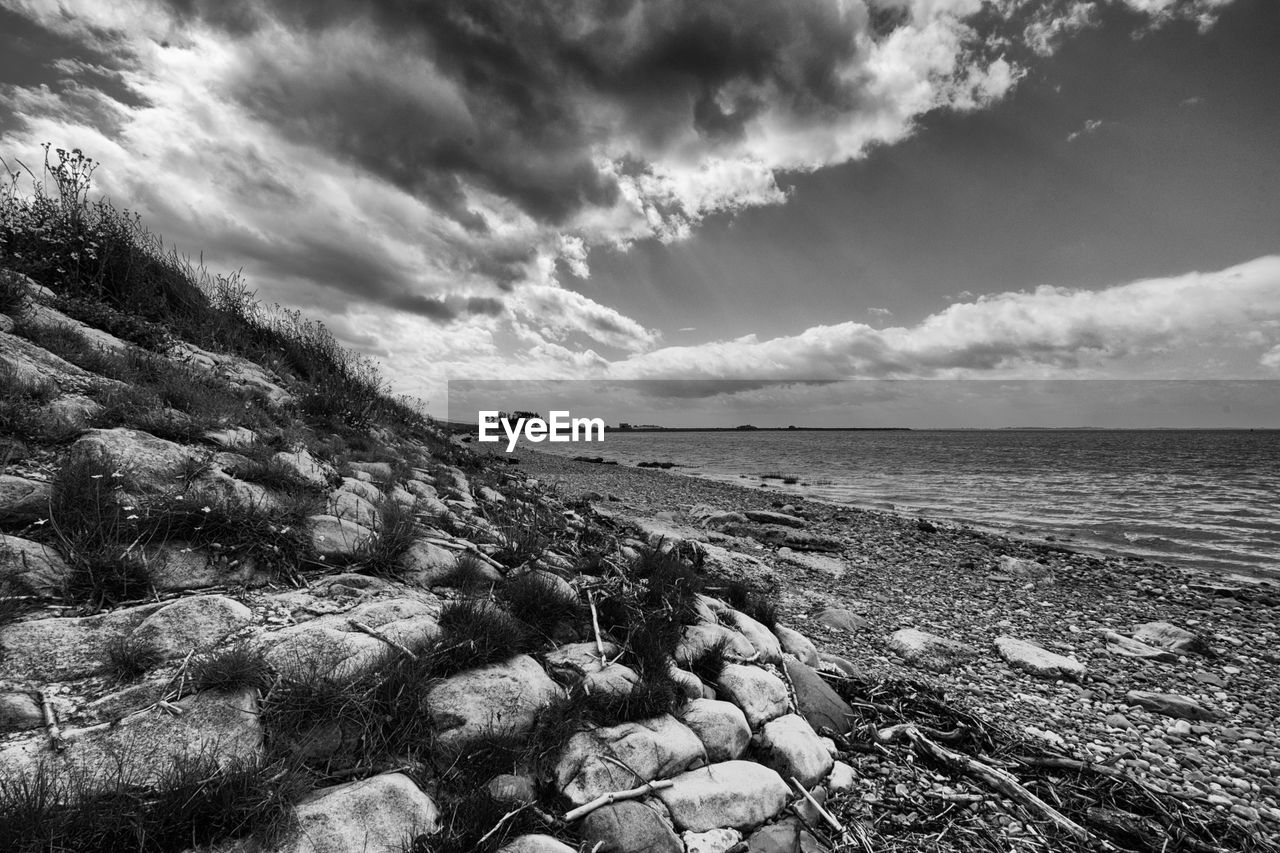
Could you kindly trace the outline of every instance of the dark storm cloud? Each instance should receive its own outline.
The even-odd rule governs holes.
[[[454,0],[426,3],[389,0],[358,4],[305,0],[213,2],[169,0],[175,12],[242,36],[272,19],[300,36],[317,38],[342,32],[374,30],[385,55],[428,59],[435,81],[396,79],[404,64],[320,56],[304,64],[260,54],[245,68],[239,97],[262,119],[278,125],[295,138],[323,146],[426,200],[469,229],[484,232],[485,222],[466,207],[460,180],[509,200],[536,220],[556,224],[583,208],[611,206],[619,188],[595,163],[596,146],[626,135],[641,149],[658,149],[694,132],[707,146],[741,137],[744,125],[767,104],[798,116],[836,115],[854,109],[859,94],[837,75],[853,54],[862,22],[842,20],[835,4],[821,1],[725,0],[714,2],[611,0]]]

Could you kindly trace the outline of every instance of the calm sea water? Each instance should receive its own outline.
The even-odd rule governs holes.
[[[894,510],[1038,537],[1051,535],[1075,544],[1142,555],[1173,564],[1221,573],[1280,578],[1280,431],[929,431],[901,432],[805,432],[609,433],[604,444],[553,446],[567,455],[598,455],[628,463],[663,460],[680,464],[679,473],[745,484],[759,483],[762,475],[779,473],[800,479],[790,486],[771,479],[770,486],[826,501]]]

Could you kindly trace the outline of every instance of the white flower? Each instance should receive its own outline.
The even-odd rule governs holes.
[[[136,520],[140,517],[136,514],[132,514],[128,516],[127,515],[126,520]]]
[[[202,507],[201,511],[207,514],[211,512],[211,507],[207,506]]]

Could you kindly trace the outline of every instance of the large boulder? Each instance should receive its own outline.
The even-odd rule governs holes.
[[[344,487],[334,492],[330,496],[326,510],[326,514],[372,529],[376,529],[379,523],[380,517],[378,507],[370,500]]]
[[[583,819],[580,830],[588,849],[597,849],[602,853],[684,853],[684,846],[674,832],[665,815],[665,810],[647,802],[630,800],[607,805],[592,812]]]
[[[890,636],[888,648],[910,665],[936,672],[946,672],[957,666],[970,660],[977,655],[977,651],[966,644],[916,629],[900,629]]]
[[[779,663],[782,659],[782,648],[779,640],[770,629],[752,617],[737,611],[731,611],[727,617],[723,617],[743,636],[751,643],[758,656],[758,660],[767,663]]]
[[[995,639],[995,645],[1001,657],[1013,667],[1043,678],[1065,678],[1079,680],[1085,673],[1085,666],[1074,658],[1054,653],[1028,641],[1002,636]]]
[[[45,545],[17,537],[0,534],[0,589],[6,581],[13,587],[20,591],[43,596],[59,595],[72,573],[71,568],[56,551]]]
[[[216,644],[228,635],[253,623],[253,614],[245,605],[221,595],[207,595],[181,599],[167,604],[146,617],[129,635],[129,642],[138,649],[148,651],[160,659],[183,657],[194,651],[204,650]]]
[[[533,729],[538,713],[564,694],[532,657],[518,655],[507,661],[464,672],[444,679],[430,690],[427,697],[428,710],[437,733],[437,747],[445,753],[463,753],[472,742],[498,734],[519,736]]]
[[[721,673],[716,685],[719,694],[742,709],[749,724],[754,729],[774,718],[781,716],[790,710],[790,697],[785,683],[775,675],[758,667],[736,664],[727,664]]]
[[[776,625],[773,630],[779,641],[783,652],[790,655],[810,667],[818,667],[820,660],[816,645],[800,632],[783,625]]]
[[[716,763],[740,758],[748,747],[751,737],[751,729],[742,710],[730,702],[701,698],[689,702],[677,711],[677,717],[701,740],[708,763]]]
[[[834,762],[832,756],[808,722],[797,714],[788,714],[766,723],[758,736],[756,746],[761,762],[774,769],[785,779],[795,778],[808,788],[823,780],[830,771]]]
[[[0,473],[0,524],[13,525],[30,523],[48,517],[51,489],[48,483]]]
[[[793,686],[798,713],[817,731],[829,729],[838,734],[845,735],[852,731],[853,709],[815,670],[796,660],[785,660],[783,666]]]
[[[213,353],[186,342],[178,342],[165,354],[174,361],[203,369],[218,375],[234,386],[255,393],[274,405],[284,405],[294,401],[294,396],[282,387],[280,379],[261,365],[239,356],[223,353]]]
[[[776,815],[785,807],[790,795],[789,787],[775,771],[755,762],[738,760],[719,763],[684,773],[672,779],[672,786],[658,790],[657,797],[667,806],[677,829],[701,832],[722,827],[745,828],[762,824]]]
[[[316,489],[325,489],[336,476],[336,472],[331,465],[315,458],[307,449],[301,448],[296,450],[277,452],[272,458],[275,463],[291,473],[301,481]]]
[[[100,467],[118,470],[124,474],[131,488],[136,488],[141,494],[163,494],[177,491],[184,485],[187,475],[200,458],[197,450],[137,430],[122,428],[90,430],[72,445],[69,455],[71,464],[93,464]]]
[[[683,627],[681,639],[674,652],[674,656],[679,665],[686,667],[699,660],[716,646],[721,646],[726,658],[731,660],[748,661],[756,659],[757,651],[750,641],[740,633],[725,626],[712,624],[697,624]]]
[[[24,730],[42,726],[43,720],[41,708],[30,693],[0,692],[0,733]]]
[[[400,773],[388,773],[320,790],[297,805],[294,810],[295,823],[289,841],[279,853],[372,853],[376,851],[399,851],[417,835],[428,835],[438,831],[440,812],[434,801],[407,776]]]
[[[703,744],[693,732],[669,714],[654,718],[580,732],[571,736],[562,751],[554,773],[557,786],[574,805],[582,805],[603,794],[632,787],[641,782],[669,776],[703,762]]]
[[[1195,721],[1217,721],[1223,716],[1220,712],[1202,705],[1192,698],[1177,694],[1137,690],[1129,690],[1125,696],[1125,702],[1165,716]]]
[[[340,562],[358,555],[371,540],[374,535],[372,530],[351,520],[339,518],[332,515],[321,514],[307,517],[307,527],[312,552],[320,559]]]

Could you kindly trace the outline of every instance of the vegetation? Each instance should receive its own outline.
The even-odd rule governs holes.
[[[108,670],[119,680],[130,681],[137,679],[160,664],[163,658],[155,649],[131,639],[126,633],[112,637],[106,645],[106,661]]]
[[[194,690],[210,690],[233,691],[246,688],[264,690],[270,686],[272,679],[270,667],[262,655],[244,642],[201,655],[191,661],[189,672]]]

